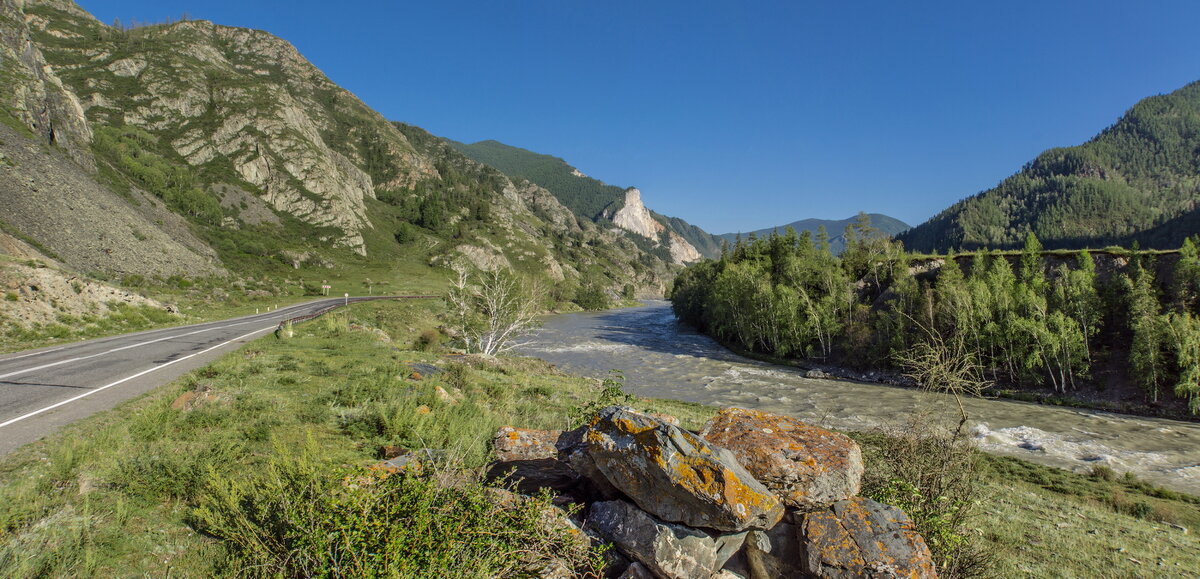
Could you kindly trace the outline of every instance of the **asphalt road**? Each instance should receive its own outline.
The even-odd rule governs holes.
[[[167,383],[192,370],[204,366],[248,341],[272,332],[282,320],[314,313],[344,304],[345,298],[329,298],[283,308],[274,311],[216,322],[141,332],[9,354],[0,355],[0,457],[54,432],[64,426]],[[348,298],[352,302],[379,298]]]

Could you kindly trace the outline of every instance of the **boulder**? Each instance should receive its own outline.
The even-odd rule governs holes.
[[[632,562],[618,578],[619,579],[657,579],[653,573],[644,566],[637,562]]]
[[[771,529],[781,518],[784,511],[782,503],[737,462],[729,451],[709,444],[694,434],[650,416],[622,407],[604,408],[588,423],[582,442],[584,451],[607,481],[643,509],[663,520],[724,531],[740,531],[752,528]]]
[[[701,436],[709,443],[730,450],[744,468],[791,507],[805,511],[820,509],[857,494],[864,469],[860,446],[847,436],[809,425],[789,417],[762,411],[728,407],[720,411],[701,431]]]
[[[493,445],[497,461],[506,462],[520,460],[535,460],[549,458],[556,458],[558,452],[555,446],[563,431],[523,429],[505,426],[499,429],[493,439]]]
[[[579,475],[567,464],[557,459],[558,451],[555,445],[562,431],[522,429],[506,426],[499,429],[493,442],[497,460],[489,466],[487,473],[489,479],[510,482],[521,492],[533,494],[544,487],[561,493],[573,488],[578,483]]]
[[[800,566],[801,557],[798,536],[799,526],[784,520],[768,531],[757,530],[749,532],[743,551],[747,561],[751,579],[784,579],[801,578],[806,576]]]
[[[835,503],[828,509],[804,514],[799,533],[801,569],[815,577],[828,578],[937,578],[936,567],[926,544],[907,515],[897,508],[859,497]]]
[[[585,502],[622,499],[626,497],[621,492],[607,480],[587,451],[585,438],[589,427],[586,425],[564,433],[559,438],[556,444],[559,460],[570,466],[572,470],[580,476],[579,484],[575,490],[577,495]]]
[[[655,576],[670,579],[689,579],[695,577],[710,577],[740,548],[746,533],[713,535],[701,530],[662,521],[625,501],[602,501],[592,505],[589,511],[588,525],[614,544],[620,551],[650,571]]]

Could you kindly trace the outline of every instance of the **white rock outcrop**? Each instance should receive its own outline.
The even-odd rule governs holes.
[[[640,235],[655,242],[656,245],[661,243],[662,234],[667,231],[665,226],[653,218],[650,212],[642,202],[640,189],[632,187],[626,190],[624,206],[612,216],[613,223],[624,230]],[[683,264],[700,260],[702,256],[697,249],[677,233],[670,231],[667,237],[667,247],[674,263]]]

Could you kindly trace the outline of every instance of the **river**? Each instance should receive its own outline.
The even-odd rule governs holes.
[[[757,361],[734,354],[708,337],[678,323],[667,301],[648,301],[645,306],[594,313],[564,314],[547,318],[542,328],[526,339],[517,352],[549,361],[565,371],[601,379],[614,369],[624,372],[627,391],[641,396],[677,399],[721,407],[732,406],[760,409],[789,415],[810,423],[840,430],[865,430],[898,423],[915,411],[949,412],[958,417],[949,397],[898,387],[849,381],[806,378],[801,370]],[[1119,472],[1128,472],[1165,487],[1200,496],[1200,424],[1000,400],[967,399],[968,425],[982,449],[1084,473],[1097,464],[1107,465]]]

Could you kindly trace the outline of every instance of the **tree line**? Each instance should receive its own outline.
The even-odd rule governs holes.
[[[847,250],[839,257],[830,253],[827,233],[786,233],[738,241],[719,258],[690,267],[679,275],[670,294],[677,317],[725,343],[749,351],[781,357],[802,358],[859,368],[901,370],[906,354],[934,342],[969,360],[982,380],[1020,387],[1048,387],[1064,394],[1097,385],[1097,366],[1116,367],[1145,390],[1149,402],[1157,404],[1172,396],[1185,399],[1192,414],[1200,411],[1200,259],[1195,241],[1187,239],[1177,256],[1159,258],[1156,253],[1135,251],[1105,256],[1103,272],[1090,252],[1045,252],[1036,236],[1028,234],[1021,252],[979,252],[931,258],[905,252],[900,243],[876,234],[864,216],[846,229]]]

